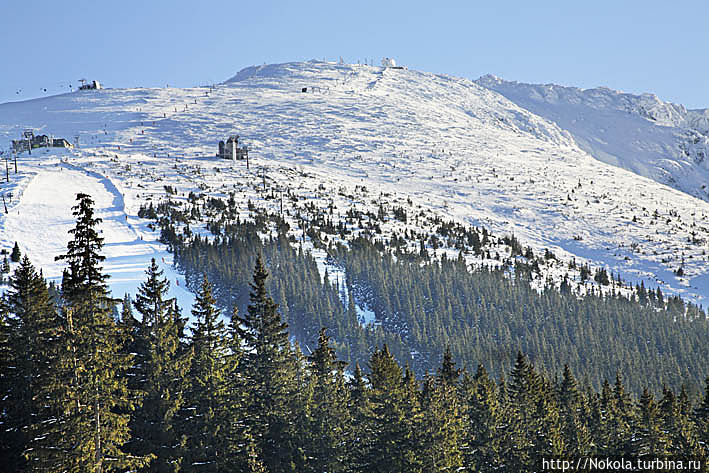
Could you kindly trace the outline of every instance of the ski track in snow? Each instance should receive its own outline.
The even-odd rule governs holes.
[[[0,246],[10,248],[16,239],[29,248],[47,275],[60,273],[53,256],[65,248],[44,248],[55,236],[64,242],[76,188],[85,184],[100,193],[107,222],[107,270],[115,272],[112,284],[116,297],[139,283],[150,255],[164,255],[169,271],[169,256],[136,214],[141,203],[150,198],[154,203],[165,197],[165,185],[176,187],[178,200],[191,191],[224,197],[233,190],[244,208],[246,199],[258,199],[253,189],[265,174],[269,185],[288,188],[324,205],[334,199],[342,213],[353,203],[345,196],[358,186],[367,186],[366,204],[373,210],[384,193],[401,206],[410,198],[414,207],[471,225],[488,227],[498,237],[511,233],[537,251],[547,247],[560,257],[607,268],[631,282],[637,282],[705,304],[709,296],[709,269],[705,245],[687,245],[691,232],[705,240],[709,234],[709,203],[646,177],[598,160],[584,150],[575,128],[567,132],[548,119],[534,114],[496,92],[465,79],[414,71],[314,62],[249,67],[216,88],[112,89],[72,93],[23,102],[0,104],[0,141],[16,139],[24,128],[71,139],[79,134],[82,149],[35,152],[19,157],[20,171],[0,192],[15,194],[9,217],[1,221]],[[251,168],[214,158],[217,141],[238,133],[251,150]],[[25,188],[29,217],[17,220],[17,197]],[[77,167],[51,172],[45,168],[61,159]],[[34,174],[57,193],[35,188]],[[684,257],[685,278],[677,278],[673,273]],[[56,233],[42,228],[41,218],[60,228]],[[52,180],[69,175],[78,180],[57,185]],[[561,265],[550,274],[558,282],[566,270]],[[273,209],[274,200],[258,202]],[[147,243],[136,241],[141,233]],[[176,275],[169,272],[173,287]]]
[[[171,283],[169,297],[176,297],[181,308],[191,308],[194,298],[192,294],[184,288],[184,277],[182,286],[175,285],[179,276],[170,266],[172,257],[161,244],[154,240],[154,234],[147,229],[142,219],[130,218],[125,213],[123,196],[109,179],[94,172],[85,172],[72,165],[62,164],[54,166],[44,166],[31,180],[25,189],[18,204],[13,207],[8,215],[0,217],[0,246],[5,247],[12,246],[17,240],[23,253],[28,255],[33,263],[41,268],[45,277],[60,284],[65,261],[54,261],[54,257],[66,252],[66,246],[71,236],[68,232],[76,225],[71,211],[76,202],[75,197],[78,192],[89,194],[95,202],[96,216],[102,219],[99,229],[104,241],[103,254],[107,257],[102,266],[105,272],[111,276],[108,283],[115,298],[127,293],[134,295],[139,285],[145,278],[145,273],[151,258],[155,258]]]

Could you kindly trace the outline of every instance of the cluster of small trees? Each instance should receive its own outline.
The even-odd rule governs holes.
[[[320,331],[317,346],[307,358],[289,338],[288,329],[266,287],[267,271],[261,257],[256,263],[246,312],[233,311],[225,324],[206,276],[201,283],[192,312],[194,323],[189,333],[175,301],[167,298],[168,285],[154,259],[134,301],[126,296],[119,319],[111,314],[118,301],[110,297],[100,265],[102,244],[89,195],[78,194],[77,223],[66,254],[58,258],[68,262],[60,292],[49,286],[25,256],[14,273],[0,310],[0,471],[85,472],[359,472],[538,471],[543,456],[566,455],[706,456],[709,443],[709,379],[704,397],[694,406],[685,392],[665,388],[659,401],[647,390],[635,401],[618,376],[613,387],[605,381],[599,393],[581,386],[567,367],[558,381],[541,374],[525,356],[519,353],[507,381],[495,382],[481,364],[474,375],[457,368],[449,349],[436,372],[418,380],[408,367],[402,368],[386,345],[372,352],[365,375],[357,364],[348,376],[324,328]]]

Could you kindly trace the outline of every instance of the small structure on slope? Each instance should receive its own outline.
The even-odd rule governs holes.
[[[36,135],[35,137],[33,130],[25,130],[23,133],[23,138],[16,140],[12,140],[12,150],[17,153],[27,151],[38,148],[53,147],[71,148],[73,147],[65,138],[53,138],[47,135]]]
[[[216,156],[225,159],[234,160],[247,159],[248,157],[248,150],[246,146],[239,147],[239,136],[230,136],[224,143],[223,139],[219,141],[219,150]]]

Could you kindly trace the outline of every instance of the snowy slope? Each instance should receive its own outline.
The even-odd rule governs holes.
[[[634,95],[605,88],[581,89],[550,84],[544,85],[505,81],[494,76],[488,75],[476,80],[478,84],[500,93],[520,106],[555,123],[571,133],[580,147],[601,161],[624,168],[705,200],[709,199],[709,110],[686,110],[683,106],[661,101],[657,96],[650,94]]]
[[[18,242],[23,253],[28,255],[35,264],[42,268],[45,277],[59,284],[64,266],[63,261],[55,262],[54,257],[65,252],[70,236],[68,232],[75,224],[72,214],[72,206],[76,205],[75,196],[78,191],[91,195],[95,203],[98,217],[102,219],[101,235],[105,240],[103,253],[106,257],[103,267],[110,276],[109,284],[115,297],[121,297],[126,293],[135,294],[138,286],[145,278],[145,271],[151,258],[155,258],[171,282],[169,297],[177,298],[179,306],[190,309],[195,298],[183,285],[179,287],[178,276],[171,267],[172,256],[155,240],[155,236],[141,220],[126,215],[122,195],[109,179],[95,173],[82,171],[70,165],[58,162],[52,163],[44,162],[43,170],[39,168],[23,190],[20,200],[0,221],[0,245],[6,248]]]
[[[58,173],[81,170],[113,186],[105,192],[121,195],[128,221],[135,228],[139,204],[165,198],[167,185],[183,202],[190,191],[226,198],[233,191],[246,217],[248,200],[275,209],[279,203],[267,195],[285,189],[324,209],[332,204],[338,219],[352,206],[376,211],[378,204],[409,205],[422,215],[435,214],[467,224],[487,227],[499,236],[512,233],[526,246],[549,248],[566,261],[573,257],[620,273],[624,278],[705,303],[709,295],[709,269],[705,250],[709,229],[709,203],[639,174],[599,161],[577,144],[580,139],[547,118],[532,113],[498,93],[466,79],[415,71],[312,61],[246,68],[224,83],[211,88],[173,89],[114,89],[80,92],[24,102],[0,104],[0,143],[6,143],[28,127],[68,139],[80,134],[81,148],[67,153],[43,152],[20,156],[20,172],[1,192],[20,193],[52,163],[64,156],[68,167]],[[215,159],[217,141],[238,133],[251,150],[250,170],[242,163]],[[26,248],[42,247],[31,235],[10,224],[11,215],[0,217],[2,247],[24,238]],[[568,270],[565,262],[544,269],[556,282]],[[126,252],[133,235],[125,229],[118,240]],[[56,186],[67,203],[74,187],[64,184]],[[285,214],[292,215],[297,204],[285,201]],[[405,225],[410,230],[420,225],[418,216]],[[672,273],[682,264],[686,276],[679,278]],[[36,260],[50,267],[49,252]],[[107,201],[102,207],[109,217],[114,206]],[[66,210],[51,211],[66,218]]]

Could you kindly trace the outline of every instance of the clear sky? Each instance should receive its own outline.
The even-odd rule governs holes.
[[[512,80],[590,87],[605,86],[634,93],[647,92],[691,108],[709,108],[709,0],[654,0],[476,1],[348,1],[135,0],[0,0],[0,103],[65,92],[81,78],[98,79],[108,87],[159,86],[191,86],[226,80],[244,67],[256,64],[322,59],[355,62],[391,56],[410,68],[471,78],[490,73]]]

